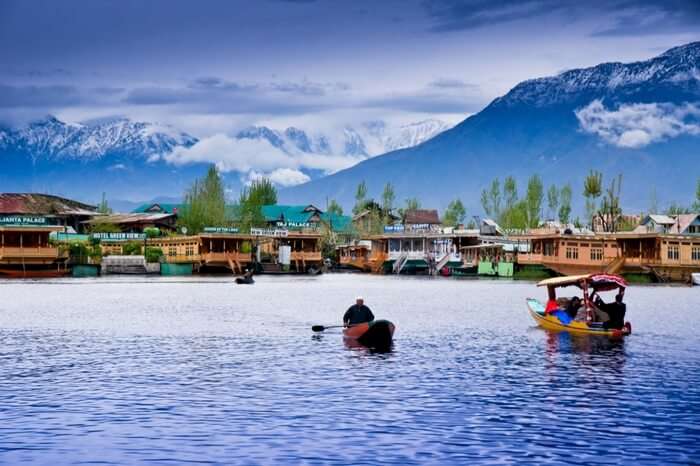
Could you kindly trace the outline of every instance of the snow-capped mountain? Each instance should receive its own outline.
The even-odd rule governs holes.
[[[614,175],[623,174],[622,198],[625,209],[636,213],[647,208],[652,189],[662,205],[676,201],[686,205],[693,198],[700,171],[700,41],[671,49],[649,60],[631,63],[604,63],[593,67],[566,71],[558,75],[524,81],[476,114],[421,144],[374,157],[326,177],[284,190],[280,197],[285,202],[319,202],[326,198],[334,199],[346,206],[352,205],[356,186],[363,181],[367,184],[370,196],[378,196],[387,180],[394,184],[397,199],[417,197],[426,205],[444,207],[452,199],[461,198],[472,214],[481,214],[480,193],[493,179],[512,175],[517,179],[522,196],[529,175],[539,174],[547,186],[570,183],[574,191],[574,205],[583,203],[581,193],[584,176],[592,169],[603,171],[606,185]],[[381,125],[377,124],[371,129],[381,133]],[[440,159],[439,166],[425,162]]]
[[[0,130],[0,150],[27,154],[33,158],[90,160],[103,157],[110,154],[133,154],[147,157],[167,153],[179,146],[189,147],[197,142],[197,138],[164,125],[132,121],[127,119],[119,119],[92,125],[86,125],[65,123],[52,116],[33,122],[26,127],[15,130]]]
[[[430,119],[401,126],[391,126],[382,121],[373,121],[364,123],[356,127],[347,126],[335,132],[321,134],[293,127],[289,127],[283,130],[278,130],[263,126],[255,126],[247,128],[237,133],[236,138],[242,139],[266,140],[270,144],[287,152],[294,151],[327,155],[332,154],[340,155],[368,157],[420,144],[451,127],[451,125],[439,120]]]

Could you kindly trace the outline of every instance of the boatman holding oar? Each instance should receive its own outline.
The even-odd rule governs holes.
[[[343,319],[345,326],[358,324],[373,321],[375,317],[369,307],[364,305],[364,301],[362,296],[356,296],[356,303],[349,308],[344,314]]]

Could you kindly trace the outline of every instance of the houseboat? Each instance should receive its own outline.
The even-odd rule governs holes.
[[[255,260],[253,250],[256,243],[256,236],[237,233],[237,229],[220,228],[216,229],[209,229],[199,235],[199,253],[201,268],[202,271],[214,271],[223,269],[227,269],[236,274],[241,274],[254,264]]]
[[[518,237],[518,240],[529,242],[529,252],[517,256],[518,264],[526,264],[541,265],[561,275],[574,275],[600,272],[626,274],[638,274],[654,281],[671,281],[690,282],[692,273],[700,272],[700,235],[687,235],[664,233],[619,232],[615,233],[580,235],[556,234]]]
[[[50,233],[64,230],[63,226],[44,226],[23,224],[6,224],[0,225],[0,276],[11,277],[29,278],[62,276],[69,273],[67,267],[68,251],[62,251],[50,242]]]

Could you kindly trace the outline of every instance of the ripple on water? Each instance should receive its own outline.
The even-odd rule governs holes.
[[[315,278],[260,277],[256,286],[240,290],[224,279],[134,280],[103,280],[0,283],[0,294],[10,297],[0,310],[0,463],[180,463],[439,464],[497,463],[502,464],[689,464],[700,459],[700,375],[695,314],[699,297],[696,289],[633,287],[627,294],[629,313],[636,332],[623,342],[548,333],[533,326],[524,308],[524,297],[536,293],[531,284],[334,275]],[[337,329],[313,335],[309,325],[335,323],[359,289],[377,314],[397,323],[396,343],[389,353],[345,347]],[[673,318],[660,319],[658,311],[674,300]]]

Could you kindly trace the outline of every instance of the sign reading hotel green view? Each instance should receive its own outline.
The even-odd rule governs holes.
[[[132,233],[116,232],[111,233],[92,233],[91,238],[107,241],[118,241],[141,240],[145,240],[146,235],[142,233]]]
[[[47,225],[48,223],[45,217],[16,216],[0,216],[0,225]]]
[[[239,229],[235,227],[204,227],[204,232],[207,233],[238,233]]]

